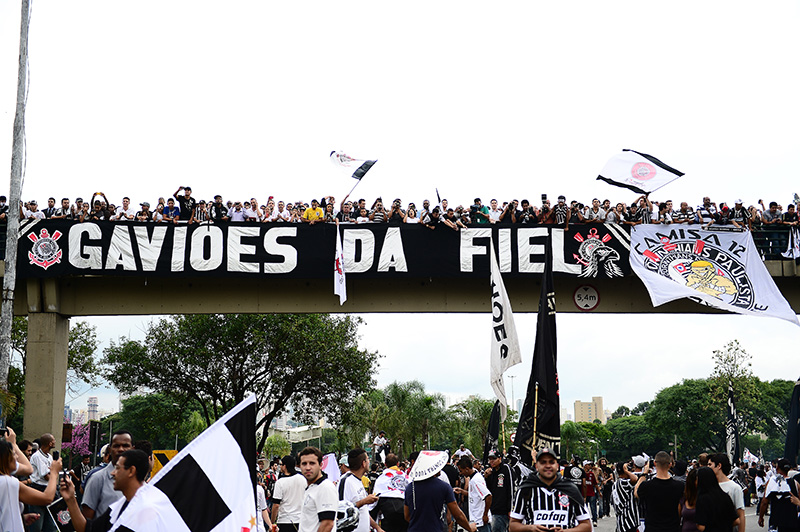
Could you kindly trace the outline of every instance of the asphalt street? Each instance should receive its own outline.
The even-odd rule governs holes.
[[[745,507],[745,514],[746,522],[745,531],[756,532],[768,532],[766,525],[763,529],[758,527],[757,520],[756,506]],[[611,516],[598,519],[598,524],[595,530],[599,532],[614,532],[616,528],[614,512],[612,508]],[[764,519],[768,522],[768,516]]]

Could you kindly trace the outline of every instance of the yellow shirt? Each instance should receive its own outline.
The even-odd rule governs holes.
[[[323,210],[320,207],[314,208],[310,207],[305,210],[302,217],[308,221],[316,221],[324,218],[324,214]]]

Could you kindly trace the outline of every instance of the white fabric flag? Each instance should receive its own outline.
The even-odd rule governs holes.
[[[490,383],[500,403],[501,421],[505,421],[507,413],[507,403],[504,386],[503,373],[509,368],[522,362],[521,354],[511,306],[498,265],[493,243],[490,242],[491,254],[491,286],[492,290],[491,303],[492,321],[491,344],[490,373]]]
[[[601,171],[597,178],[613,185],[626,188],[642,194],[650,193],[679,178],[685,174],[665,164],[658,159],[649,155],[631,150],[623,150],[623,152],[611,158]]]
[[[374,486],[373,493],[383,498],[396,498],[403,499],[406,487],[409,482],[407,475],[401,470],[391,468],[387,468],[383,472],[376,480]]]
[[[321,468],[332,482],[336,483],[339,481],[341,473],[338,464],[336,457],[334,453],[330,453],[323,456],[323,460],[321,466]]]
[[[339,296],[340,306],[347,300],[347,296],[344,259],[341,236],[337,222],[336,233],[336,251],[334,265],[334,294]]]
[[[749,232],[721,232],[661,225],[640,225],[632,227],[630,261],[633,270],[646,286],[654,306],[685,297],[712,307],[740,314],[776,317],[800,325],[796,314],[778,289],[762,261]]]
[[[255,395],[251,395],[198,436],[162,468],[150,482],[139,489],[125,510],[112,526],[110,531],[151,532],[239,532],[246,530],[255,531],[257,522],[255,492]],[[219,456],[224,449],[224,460]]]

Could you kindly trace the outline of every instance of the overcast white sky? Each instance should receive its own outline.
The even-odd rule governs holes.
[[[606,161],[623,147],[646,151],[687,174],[653,197],[697,204],[706,193],[718,202],[773,200],[786,205],[798,189],[800,101],[798,97],[800,5],[795,1],[557,2],[321,2],[35,1],[30,36],[30,88],[27,119],[28,159],[23,198],[40,200],[105,192],[113,203],[128,195],[136,203],[170,195],[179,185],[191,185],[197,197],[306,199],[331,194],[340,199],[354,183],[326,159],[332,149],[380,161],[356,190],[358,198],[401,197],[404,202],[435,198],[435,187],[453,203],[467,205],[474,196],[539,200],[540,193],[588,202],[594,197],[630,202],[636,195],[594,180]],[[563,404],[601,394],[609,407],[635,404],[681,378],[708,375],[712,350],[737,337],[754,356],[754,372],[764,378],[797,378],[795,348],[800,328],[778,320],[729,316],[560,315],[560,372]],[[438,392],[491,395],[487,375],[488,316],[367,316],[363,344],[385,354],[379,383],[418,378]],[[0,165],[10,166],[17,70],[20,1],[0,0]],[[525,360],[513,387],[518,398],[526,384],[535,327],[534,315],[517,315]],[[138,330],[143,318],[96,319],[103,339]]]

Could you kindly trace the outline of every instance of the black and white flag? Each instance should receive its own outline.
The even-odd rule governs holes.
[[[727,407],[726,432],[726,453],[730,460],[731,464],[735,464],[740,459],[740,450],[738,428],[736,408],[732,381],[729,379]]]
[[[797,380],[794,386],[791,399],[785,446],[784,456],[790,463],[795,464],[797,463],[798,448],[800,447],[800,379]]]
[[[781,254],[783,257],[789,259],[794,259],[796,264],[800,266],[800,227],[794,226],[790,228],[787,250]]]
[[[526,397],[521,412],[515,438],[515,445],[520,448],[522,462],[530,467],[537,451],[543,448],[551,448],[556,454],[560,454],[560,402],[557,369],[557,346],[555,297],[553,277],[553,269],[552,238],[548,238],[545,251],[545,267],[539,304],[536,335],[531,374],[528,384]]]
[[[612,185],[629,189],[641,194],[646,194],[656,190],[684,175],[685,174],[667,165],[658,159],[650,155],[626,149],[621,153],[611,158],[601,171],[597,178]]]
[[[500,402],[498,399],[494,405],[489,420],[484,445],[482,461],[485,467],[489,467],[488,462],[488,456],[491,451],[497,452],[499,449],[498,445],[500,434],[501,425],[500,420]]]
[[[719,309],[741,314],[775,317],[800,325],[796,314],[778,288],[761,259],[750,232],[720,232],[661,225],[637,225],[631,231],[630,266],[644,284],[650,295],[654,307],[677,299],[686,298]]]
[[[257,530],[256,488],[255,395],[251,395],[201,434],[163,467],[150,482],[138,490],[126,509],[112,527],[110,532],[253,532]]]
[[[340,151],[332,151],[330,154],[330,159],[335,165],[347,168],[357,167],[352,176],[354,179],[361,180],[377,161],[378,160],[366,160],[353,158]]]
[[[504,422],[507,415],[507,405],[503,377],[504,372],[511,367],[521,363],[522,359],[512,310],[497,260],[493,244],[490,244],[491,252],[491,301],[492,321],[490,367],[490,383],[499,402],[500,420]]]

